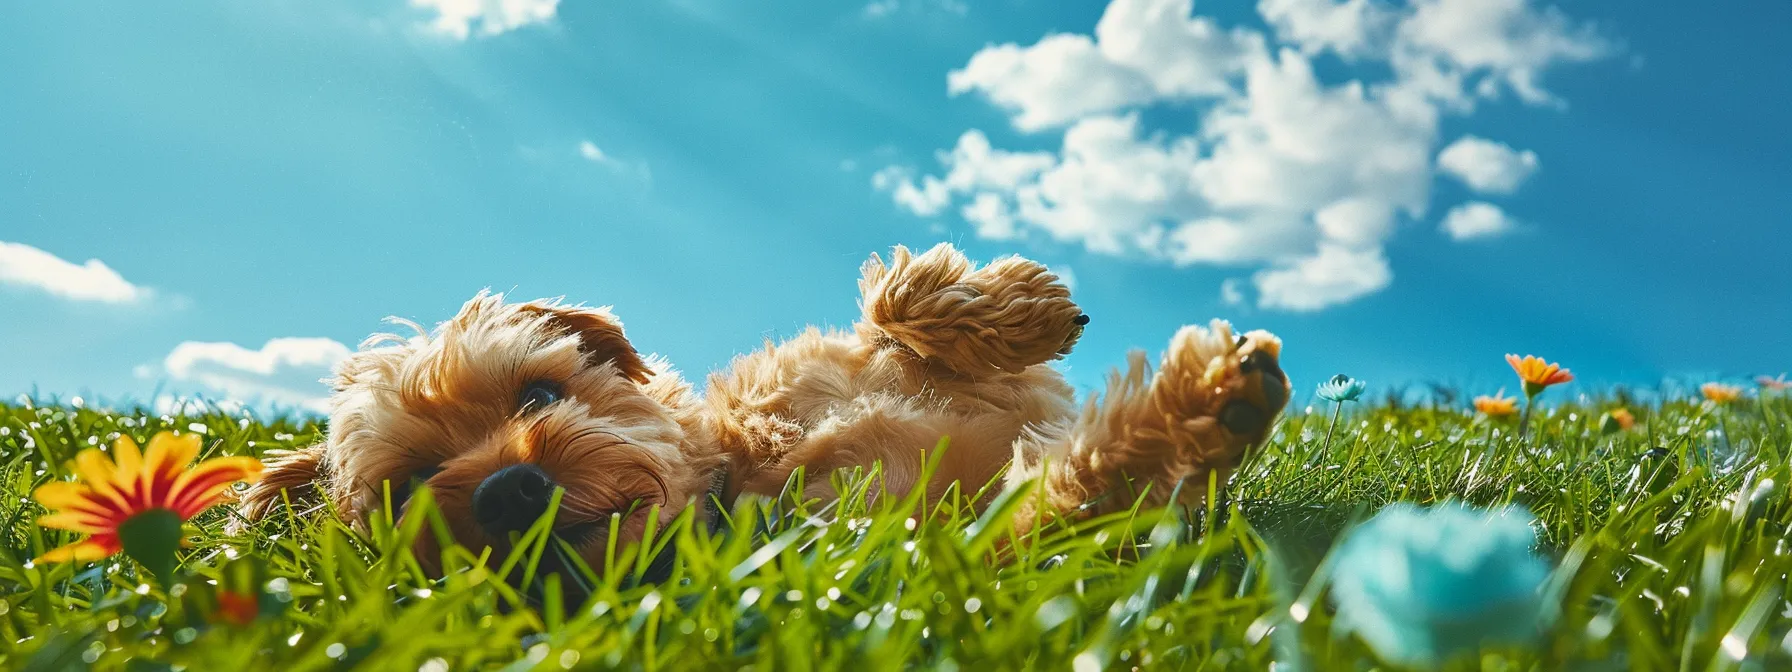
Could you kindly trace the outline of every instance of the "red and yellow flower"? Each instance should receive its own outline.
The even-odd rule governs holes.
[[[1715,404],[1724,405],[1731,403],[1741,398],[1743,391],[1741,387],[1714,382],[1709,382],[1702,385],[1700,389],[1701,393],[1705,399]]]
[[[1517,399],[1504,397],[1500,395],[1493,396],[1479,396],[1474,399],[1474,406],[1477,411],[1491,418],[1503,418],[1511,416],[1517,413]]]
[[[1548,387],[1575,380],[1570,371],[1556,363],[1550,363],[1536,356],[1527,355],[1522,358],[1515,354],[1507,354],[1506,359],[1523,383],[1525,394],[1529,397],[1534,397]]]
[[[97,561],[125,550],[160,576],[172,570],[173,550],[178,543],[179,525],[220,501],[232,482],[259,480],[263,465],[253,457],[219,457],[191,465],[202,445],[197,434],[175,435],[165,431],[153,437],[144,452],[127,436],[120,436],[114,444],[112,457],[97,448],[79,452],[72,466],[79,479],[75,482],[56,481],[39,487],[34,494],[38,502],[53,512],[37,520],[40,526],[89,534],[84,540],[52,550],[35,559],[39,562]],[[130,547],[147,545],[159,556],[161,547],[166,546],[166,567],[158,567],[163,561],[144,558]],[[174,541],[165,539],[172,529]],[[151,535],[162,538],[137,540]]]

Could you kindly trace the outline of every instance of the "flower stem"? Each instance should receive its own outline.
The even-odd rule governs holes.
[[[1533,411],[1535,395],[1531,394],[1526,396],[1526,404],[1520,420],[1520,429],[1518,435],[1519,440],[1522,442],[1526,439],[1528,431],[1528,423]]]
[[[1331,441],[1335,427],[1341,415],[1342,401],[1335,402],[1335,407],[1334,414],[1331,419],[1321,452],[1324,454],[1329,452],[1329,445]]]

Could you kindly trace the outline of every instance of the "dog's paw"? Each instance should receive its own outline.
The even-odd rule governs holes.
[[[1147,505],[1162,505],[1180,483],[1182,502],[1192,504],[1203,498],[1210,474],[1222,479],[1239,465],[1247,451],[1267,438],[1275,419],[1288,401],[1288,382],[1279,365],[1280,341],[1262,330],[1235,337],[1230,324],[1216,320],[1207,327],[1185,326],[1173,338],[1154,372],[1142,352],[1133,354],[1127,374],[1111,377],[1106,397],[1086,408],[1075,429],[1077,449],[1068,468],[1084,498],[1114,499],[1104,507],[1131,505],[1131,498],[1113,497],[1116,492],[1149,493]]]
[[[1249,449],[1265,440],[1274,422],[1289,400],[1289,381],[1279,364],[1281,341],[1263,330],[1235,336],[1228,323],[1216,320],[1207,327],[1186,326],[1172,340],[1153,381],[1150,397],[1154,412],[1164,418],[1165,447],[1179,452],[1177,462],[1194,467],[1194,471],[1234,469]]]
[[[1007,257],[978,268],[949,244],[941,244],[920,255],[912,255],[906,248],[896,247],[888,263],[875,256],[864,265],[861,283],[863,323],[929,359],[939,362],[960,373],[974,375],[1001,371],[1013,373],[1068,354],[1090,320],[1070,298],[1069,289],[1045,266],[1020,257]]]

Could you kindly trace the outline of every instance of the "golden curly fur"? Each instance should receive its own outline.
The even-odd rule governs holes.
[[[384,488],[415,481],[430,486],[457,541],[473,549],[509,544],[481,488],[517,464],[566,490],[555,528],[593,568],[602,569],[604,527],[612,514],[624,514],[619,536],[624,543],[642,538],[651,505],[659,505],[662,525],[720,485],[719,499],[778,494],[799,467],[808,474],[806,496],[832,497],[826,473],[881,463],[884,492],[899,496],[921,483],[923,453],[948,436],[951,444],[926,488],[936,494],[955,481],[969,494],[1006,473],[1007,488],[1038,478],[1043,492],[1022,508],[1023,527],[1039,517],[1096,514],[1129,507],[1142,492],[1150,505],[1163,504],[1181,480],[1186,502],[1199,502],[1210,474],[1224,478],[1250,446],[1263,440],[1287,400],[1288,380],[1279,368],[1280,340],[1261,330],[1236,337],[1224,321],[1178,331],[1155,370],[1136,352],[1125,372],[1112,375],[1106,394],[1077,408],[1070,385],[1047,363],[1071,351],[1088,320],[1053,273],[1035,262],[1012,256],[979,267],[945,243],[919,255],[897,246],[887,261],[875,255],[862,267],[860,320],[846,331],[809,330],[740,357],[711,377],[701,398],[665,362],[638,354],[609,310],[548,302],[506,303],[502,296],[482,293],[430,334],[374,336],[337,371],[327,441],[307,450],[269,457],[267,476],[246,494],[240,510],[249,520],[267,516],[309,484],[355,521],[382,506]]]

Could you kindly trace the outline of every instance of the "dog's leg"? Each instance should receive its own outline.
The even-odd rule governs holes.
[[[1251,446],[1261,443],[1288,399],[1288,380],[1279,367],[1280,340],[1264,331],[1251,332],[1235,339],[1229,324],[1216,320],[1209,328],[1186,326],[1176,334],[1154,374],[1143,353],[1133,352],[1126,374],[1111,374],[1105,398],[1091,400],[1073,422],[1041,431],[1018,442],[1016,466],[1009,476],[1010,486],[1039,477],[1041,491],[1019,512],[1019,528],[1028,529],[1034,520],[1063,516],[1078,518],[1128,509],[1143,495],[1145,507],[1164,505],[1180,483],[1182,504],[1198,504],[1206,496],[1210,475],[1221,484]]]
[[[1067,354],[1089,320],[1070,298],[1068,289],[1043,265],[1018,257],[1005,257],[978,269],[950,244],[943,243],[918,256],[901,246],[895,248],[888,263],[875,255],[862,266],[862,320],[857,326],[862,340],[873,345],[899,344],[962,375],[975,377],[998,372],[1014,373]]]

